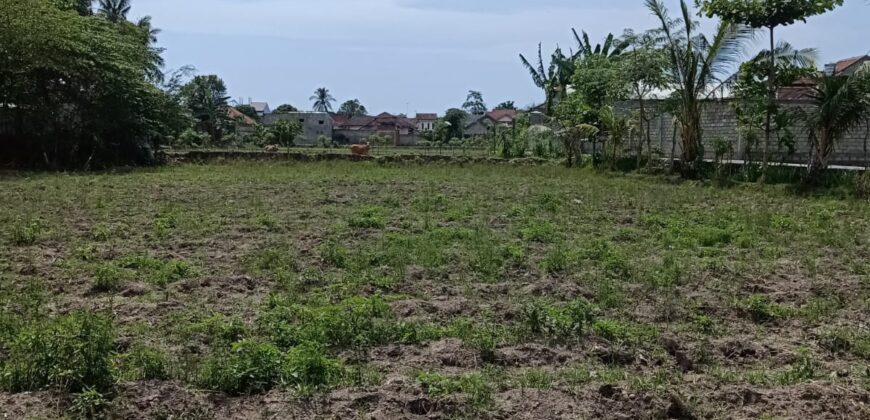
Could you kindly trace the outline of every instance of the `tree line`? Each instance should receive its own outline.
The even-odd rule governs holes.
[[[558,47],[546,63],[539,43],[536,61],[520,55],[520,60],[544,95],[544,111],[566,145],[579,158],[579,141],[591,141],[594,149],[599,144],[603,149],[592,154],[614,164],[628,135],[639,138],[635,152],[638,167],[644,157],[649,165],[653,160],[649,129],[652,109],[646,104],[652,93],[665,94],[663,111],[674,117],[681,147],[678,166],[685,176],[695,176],[705,156],[701,118],[705,101],[725,90],[731,91],[741,130],[747,139],[759,141],[762,152],[760,176],[763,182],[769,164],[771,143],[775,137],[784,147],[793,147],[795,123],[802,122],[811,141],[812,153],[807,178],[812,180],[828,167],[834,144],[850,131],[866,122],[870,114],[870,78],[864,71],[848,76],[826,74],[817,70],[815,48],[797,48],[783,41],[776,42],[775,29],[830,11],[843,4],[843,0],[700,0],[695,2],[696,10],[682,0],[678,14],[672,14],[660,0],[646,0],[645,4],[660,25],[645,31],[626,30],[620,37],[609,34],[601,44],[593,45],[585,32],[572,31],[578,46],[568,53]],[[800,109],[787,109],[776,101],[776,92],[799,81],[810,83],[807,98],[811,106]],[[766,31],[770,46],[745,62],[747,49],[761,28]],[[626,100],[636,100],[639,110],[633,116],[614,112],[614,104]],[[719,19],[718,25],[711,34],[704,33],[696,19],[698,15]]]

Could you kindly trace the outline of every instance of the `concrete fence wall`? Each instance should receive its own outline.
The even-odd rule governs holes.
[[[733,150],[730,159],[761,161],[764,136],[763,131],[757,133],[757,143],[753,144],[741,133],[733,106],[733,100],[711,100],[704,103],[701,121],[705,159],[715,159],[715,142],[722,140],[730,142]],[[648,115],[652,116],[650,127],[652,147],[659,150],[665,156],[670,157],[673,143],[675,156],[679,157],[681,153],[681,145],[678,125],[675,125],[673,116],[660,111],[662,107],[662,101],[650,101],[644,104]],[[851,132],[834,146],[832,164],[867,166],[870,144],[868,144],[868,127],[863,125]],[[789,153],[789,148],[780,143],[781,138],[774,133],[770,143],[771,162],[806,164],[811,156],[809,136],[805,127],[798,122],[790,129],[794,136],[793,153]],[[624,114],[639,112],[639,105],[635,100],[618,104],[617,109]],[[797,108],[810,106],[805,102],[796,101],[782,102],[785,107]],[[626,142],[626,147],[634,150],[637,146],[638,136]]]

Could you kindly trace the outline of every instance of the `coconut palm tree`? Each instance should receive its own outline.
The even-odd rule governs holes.
[[[152,26],[151,16],[143,16],[136,24],[142,33],[148,46],[149,56],[149,60],[146,66],[146,74],[151,81],[160,85],[164,79],[164,75],[162,70],[165,64],[164,60],[161,55],[165,49],[153,46],[158,42],[157,35],[162,31]]]
[[[823,171],[828,167],[834,144],[850,131],[870,120],[870,75],[866,72],[858,72],[850,76],[831,76],[823,74],[816,78],[817,84],[810,95],[813,106],[809,109],[802,111],[802,119],[805,121],[812,148],[812,156],[808,169],[808,181],[812,181]]]
[[[780,40],[774,50],[773,57],[778,68],[815,68],[818,61],[818,50],[814,48],[797,49],[790,43]],[[766,68],[768,67],[771,54],[769,49],[764,49],[746,63],[757,64]],[[739,78],[739,70],[723,81],[717,89],[732,88]]]
[[[755,31],[747,26],[725,22],[719,24],[712,38],[699,33],[698,23],[694,22],[685,0],[681,0],[682,18],[671,18],[668,11],[661,0],[646,0],[647,6],[660,23],[661,40],[667,52],[669,64],[666,69],[669,85],[673,88],[677,103],[674,117],[679,121],[682,150],[681,159],[685,175],[693,172],[695,163],[703,158],[702,147],[701,113],[704,99],[708,97],[730,70],[741,61],[747,42],[753,38]]]
[[[130,0],[99,0],[99,7],[98,12],[111,22],[119,22],[125,20],[128,13],[130,12],[131,6]]]
[[[328,89],[324,87],[316,89],[314,95],[309,98],[310,100],[314,101],[313,110],[317,112],[331,112],[333,109],[331,104],[337,100],[330,94]]]

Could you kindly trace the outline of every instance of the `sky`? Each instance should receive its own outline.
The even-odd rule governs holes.
[[[469,90],[481,91],[490,108],[508,99],[523,107],[541,101],[543,96],[520,63],[518,55],[536,56],[538,42],[542,43],[546,58],[557,45],[567,50],[575,46],[570,28],[587,31],[594,42],[601,42],[608,33],[621,34],[625,28],[650,29],[657,23],[640,0],[133,0],[130,21],[145,15],[152,15],[155,26],[162,29],[159,39],[169,69],[192,64],[200,74],[217,74],[226,82],[230,95],[237,100],[267,101],[273,108],[286,102],[304,110],[312,108],[309,98],[317,87],[326,86],[339,103],[358,98],[371,113],[439,113],[462,104]],[[870,52],[870,1],[846,0],[844,7],[780,30],[778,36],[800,48],[818,48],[821,64]],[[674,14],[679,11],[679,1],[664,1]],[[765,39],[761,35],[752,53],[762,48]],[[713,22],[701,21],[710,32]]]

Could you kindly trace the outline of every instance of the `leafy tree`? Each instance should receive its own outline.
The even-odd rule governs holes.
[[[622,66],[622,74],[630,89],[630,96],[638,101],[639,107],[637,127],[640,139],[637,152],[637,167],[640,168],[640,164],[644,140],[647,146],[647,166],[651,166],[652,160],[651,135],[650,130],[651,118],[646,107],[646,98],[656,90],[664,89],[667,84],[665,69],[668,64],[666,52],[656,44],[656,34],[652,32],[637,34],[627,30],[623,38],[629,43],[626,51],[619,57]]]
[[[234,108],[241,113],[250,118],[256,121],[260,120],[256,110],[253,106],[249,105],[238,105],[234,107]]]
[[[494,109],[497,110],[517,110],[517,108],[514,101],[506,101],[497,105]]]
[[[291,105],[287,104],[283,104],[274,109],[273,112],[275,114],[284,114],[294,112],[298,112],[297,108]]]
[[[181,88],[181,94],[193,117],[197,122],[197,127],[202,131],[208,134],[213,143],[220,142],[229,119],[227,112],[229,97],[224,83],[217,75],[195,76],[188,84]]]
[[[364,116],[368,114],[368,112],[358,99],[350,100],[343,103],[339,108],[338,113],[343,115],[348,118],[351,118],[357,116]]]
[[[145,74],[152,56],[142,40],[140,31],[132,24],[117,25],[75,13],[77,2],[37,0],[0,0],[0,10],[4,10],[0,32],[0,125],[5,128],[0,135],[0,156],[4,162],[22,166],[46,166],[52,168],[90,168],[121,164],[143,164],[153,162],[155,150],[182,126],[185,119],[177,114],[171,94],[150,83]]]
[[[843,4],[843,0],[696,0],[703,12],[709,17],[717,16],[725,21],[748,25],[754,28],[766,28],[769,32],[770,51],[775,51],[775,27],[792,25],[797,21],[805,21],[809,17],[825,13]],[[776,66],[774,60],[768,60],[768,109],[766,113],[765,138],[763,153],[762,176],[763,180],[767,170],[769,156],[768,155],[776,91]]]
[[[310,97],[310,100],[314,101],[313,110],[317,112],[330,112],[333,110],[332,106],[332,102],[337,101],[332,96],[327,88],[322,87],[317,89],[316,88],[314,95]]]
[[[73,9],[82,16],[89,16],[93,14],[92,7],[93,0],[73,0]]]
[[[131,5],[130,0],[99,0],[99,5],[98,12],[110,22],[116,22],[125,21],[127,15],[131,9]]]
[[[777,133],[781,145],[786,145],[790,150],[794,150],[794,135],[791,130],[794,114],[775,102],[770,104],[768,97],[770,50],[764,50],[750,60],[742,64],[739,71],[725,82],[732,87],[733,95],[736,99],[734,106],[738,117],[738,121],[747,139],[756,139],[756,131],[763,131],[767,128],[765,119],[767,115],[771,115],[773,131]],[[786,42],[781,41],[773,53],[773,58],[776,68],[774,84],[776,89],[791,85],[801,78],[813,76],[816,71],[816,51],[812,49],[798,50]]]
[[[454,138],[462,138],[464,133],[465,122],[467,118],[467,114],[463,111],[455,108],[451,108],[446,111],[442,120],[444,124],[442,126],[444,130],[444,137],[441,138],[442,141],[448,141]]]
[[[303,128],[301,124],[295,121],[284,120],[282,119],[275,123],[271,128],[271,132],[273,133],[275,141],[280,145],[287,147],[291,147],[295,145],[295,140],[299,135],[303,133]]]
[[[486,113],[487,107],[483,99],[482,94],[478,91],[471,90],[468,94],[465,102],[463,103],[462,108],[471,113],[477,115]]]
[[[808,170],[808,181],[814,181],[818,175],[828,167],[835,142],[839,141],[850,131],[858,127],[870,119],[870,75],[866,72],[859,72],[849,76],[835,76],[821,75],[816,78],[817,85],[810,96],[812,101],[812,107],[802,112],[802,117],[806,124],[812,147],[812,158]]]
[[[698,24],[694,21],[685,0],[681,0],[682,19],[672,19],[662,1],[658,0],[646,0],[647,6],[660,22],[660,29],[669,64],[666,69],[669,87],[673,88],[677,101],[675,116],[679,123],[682,151],[682,166],[684,176],[692,173],[697,162],[703,158],[702,143],[701,115],[704,98],[708,96],[712,87],[723,75],[726,70],[739,62],[746,43],[752,39],[753,30],[746,26],[729,22],[720,22],[712,38],[698,32]]]

